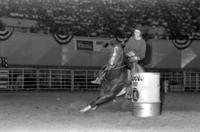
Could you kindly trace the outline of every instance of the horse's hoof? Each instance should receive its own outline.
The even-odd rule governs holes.
[[[92,108],[92,110],[96,110],[97,108],[97,106],[96,106]]]
[[[79,111],[82,113],[84,113],[88,111],[92,108],[89,104],[88,106],[87,106]]]

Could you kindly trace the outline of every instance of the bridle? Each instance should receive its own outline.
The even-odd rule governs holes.
[[[126,65],[121,65],[123,66],[114,67],[116,68],[112,67],[111,68],[110,70],[116,70],[126,67]]]

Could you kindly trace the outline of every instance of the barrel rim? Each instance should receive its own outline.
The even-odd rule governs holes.
[[[158,72],[141,72],[139,73],[135,73],[138,74],[159,74],[160,75],[162,73]]]

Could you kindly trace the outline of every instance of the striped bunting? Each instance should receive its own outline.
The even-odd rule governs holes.
[[[73,39],[73,35],[71,34],[62,35],[62,34],[55,33],[54,32],[53,37],[56,41],[58,43],[61,45],[67,44]]]
[[[4,41],[10,38],[14,31],[14,28],[10,29],[12,30],[4,29],[6,30],[1,30],[0,33],[0,41]]]
[[[178,38],[176,38],[172,40],[173,45],[178,49],[180,49],[180,50],[188,48],[191,44],[192,43],[192,39],[187,38],[189,37],[185,37],[180,39]]]

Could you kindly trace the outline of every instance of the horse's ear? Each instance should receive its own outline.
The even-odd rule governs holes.
[[[120,45],[124,50],[125,45],[124,43]]]
[[[119,43],[116,39],[111,41],[110,40],[110,44],[113,46],[117,45]]]

